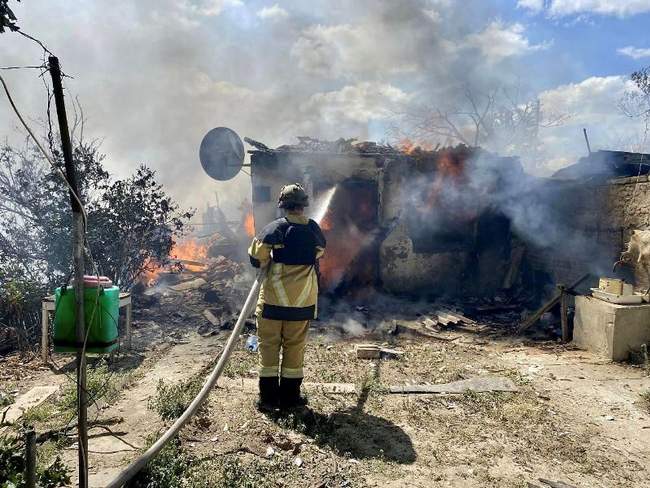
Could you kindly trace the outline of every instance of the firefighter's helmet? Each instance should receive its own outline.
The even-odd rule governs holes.
[[[281,189],[278,202],[278,208],[286,208],[307,207],[309,204],[309,198],[302,185],[296,183],[286,185]]]

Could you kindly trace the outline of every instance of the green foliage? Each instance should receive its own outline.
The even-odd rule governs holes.
[[[0,439],[0,488],[10,487],[14,485],[19,486],[24,483],[23,473],[25,468],[23,455],[24,451],[24,447],[17,438],[1,436]]]
[[[180,416],[186,409],[201,389],[202,385],[200,378],[194,378],[188,381],[175,384],[166,384],[162,379],[158,382],[156,395],[149,401],[149,408],[159,414],[162,419],[167,420],[174,420]]]
[[[0,33],[4,33],[7,28],[10,31],[16,31],[20,29],[16,24],[17,19],[14,13],[8,4],[8,0],[0,0]],[[16,0],[19,2],[21,0]]]
[[[16,342],[21,350],[25,349],[29,346],[31,337],[36,334],[40,319],[38,311],[40,310],[40,302],[46,291],[45,287],[40,283],[32,280],[25,276],[22,269],[14,264],[9,263],[5,266],[0,268],[0,343]]]
[[[256,460],[245,464],[235,455],[227,455],[220,459],[206,461],[191,456],[182,446],[180,441],[176,438],[169,442],[161,451],[133,481],[133,486],[137,488],[179,488],[183,487],[202,488],[264,488],[278,485],[274,482],[277,472],[286,475],[286,468],[279,465],[280,461],[270,461],[260,462]],[[155,439],[150,439],[149,444],[153,443]]]
[[[188,485],[197,488],[263,488],[277,486],[274,479],[277,473],[286,474],[286,466],[278,466],[279,462],[269,461],[262,463],[256,460],[245,464],[236,456],[230,455],[219,460],[206,463],[196,463],[188,474]]]
[[[0,408],[8,406],[14,403],[14,399],[12,395],[0,391]]]
[[[68,469],[63,462],[60,457],[57,456],[53,463],[42,471],[38,476],[39,480],[38,483],[41,488],[55,488],[63,486],[68,486],[71,482]]]
[[[109,403],[115,400],[119,394],[119,389],[117,383],[117,378],[114,373],[110,371],[105,359],[101,359],[98,363],[93,366],[88,367],[87,371],[86,388],[90,401],[101,399]],[[61,410],[72,412],[76,411],[77,401],[77,388],[75,382],[69,381],[62,390],[60,401],[56,403]]]
[[[70,239],[72,222],[68,190],[59,172],[54,170],[33,147],[18,150],[6,145],[0,148],[0,341],[12,331],[14,336],[33,338],[40,324],[40,300],[44,294],[65,283],[70,275],[71,263]],[[132,176],[121,180],[113,180],[104,167],[104,158],[95,145],[77,142],[73,150],[73,155],[81,197],[84,202],[88,218],[88,245],[100,273],[108,276],[123,289],[129,289],[144,271],[166,263],[175,238],[183,235],[185,223],[193,216],[193,211],[181,211],[178,204],[164,192],[151,169],[141,165]],[[50,136],[50,148],[55,164],[63,168],[62,156]],[[85,269],[93,270],[89,260]]]
[[[170,441],[148,465],[136,477],[133,481],[133,486],[137,488],[179,488],[189,486],[195,486],[186,483],[186,474],[192,463],[192,458],[182,449],[179,439],[175,438]],[[148,444],[152,445],[156,438],[150,438]]]
[[[24,472],[25,470],[25,460],[24,455],[25,449],[24,442],[15,437],[9,436],[0,436],[0,488],[21,488],[25,486]],[[37,469],[37,483],[40,488],[56,488],[69,485],[71,481],[68,470],[58,456],[49,466]]]
[[[52,402],[48,401],[27,409],[22,416],[22,421],[28,424],[36,425],[48,422],[52,423],[55,417],[60,416],[60,412]]]
[[[90,206],[89,219],[89,239],[92,249],[105,273],[122,286],[130,287],[150,263],[166,263],[174,242],[173,238],[182,234],[185,221],[192,217],[192,212],[178,213],[179,206],[163,190],[161,185],[156,182],[154,171],[144,166],[140,166],[134,175],[126,179],[104,184],[100,188],[103,194]]]

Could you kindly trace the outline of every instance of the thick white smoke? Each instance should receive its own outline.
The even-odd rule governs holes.
[[[552,83],[553,73],[576,70],[569,60],[559,59],[548,69],[531,71],[526,61],[548,49],[552,39],[529,39],[526,24],[501,20],[492,2],[431,0],[288,0],[280,2],[261,0],[103,0],[82,3],[63,0],[30,0],[14,5],[22,30],[43,40],[60,58],[67,78],[68,100],[78,95],[86,117],[86,137],[101,140],[112,171],[122,176],[143,162],[158,170],[160,178],[183,203],[202,208],[216,190],[222,194],[221,200],[238,202],[249,195],[249,179],[244,173],[231,182],[216,183],[203,174],[198,163],[198,145],[206,131],[221,124],[273,146],[292,142],[295,134],[327,138],[349,137],[382,139],[388,127],[404,113],[423,106],[461,106],[466,88],[482,93],[503,84],[519,83],[533,94]],[[18,102],[35,122],[45,117],[46,93],[35,70],[4,71]],[[16,34],[3,34],[0,55],[3,65],[31,65],[40,63],[42,52],[37,45]],[[19,138],[11,112],[1,111],[5,136]],[[552,102],[562,96],[547,97]]]

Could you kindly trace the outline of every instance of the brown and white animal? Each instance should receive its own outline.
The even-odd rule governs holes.
[[[645,293],[646,295],[650,294],[650,230],[634,230],[627,245],[627,250],[621,253],[620,259],[614,265],[614,271],[619,264],[627,264],[633,266],[637,272],[644,272],[647,280],[648,288]]]

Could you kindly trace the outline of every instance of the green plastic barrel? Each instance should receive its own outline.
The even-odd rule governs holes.
[[[105,289],[99,288],[99,296],[97,288],[84,288],[84,307],[85,323],[87,336],[86,349],[87,353],[107,353],[118,347],[119,289],[116,285]],[[59,287],[55,291],[55,310],[53,343],[55,352],[75,352],[81,348],[76,339],[76,312],[74,287],[68,287],[64,294]]]

